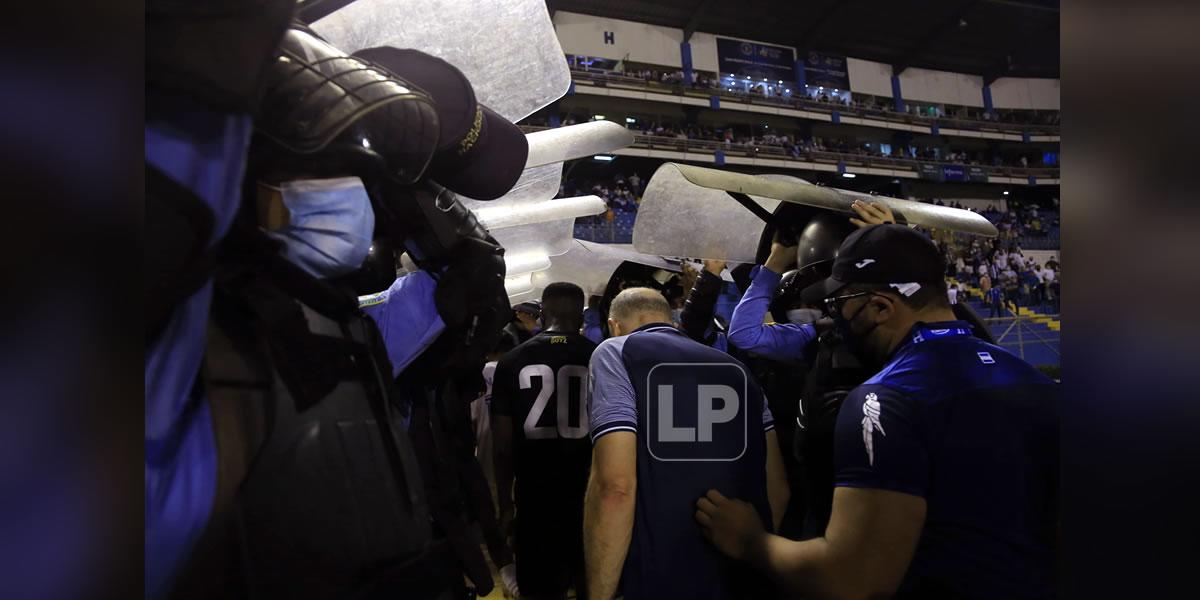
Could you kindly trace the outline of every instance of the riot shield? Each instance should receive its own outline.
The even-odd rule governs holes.
[[[477,100],[512,122],[517,122],[564,95],[571,84],[569,69],[552,24],[545,2],[541,0],[508,0],[504,2],[446,2],[442,0],[358,0],[312,23],[312,28],[329,41],[348,53],[371,47],[386,46],[417,49],[445,60],[459,68],[472,83]]]
[[[884,202],[891,208],[898,222],[991,237],[998,235],[996,228],[981,215],[964,210],[813,185],[801,179],[783,175],[752,175],[673,163],[664,163],[653,175],[643,196],[634,230],[633,241],[636,251],[657,255],[726,260],[741,263],[754,262],[765,225],[782,202],[835,211],[853,216],[850,206],[855,199]]]

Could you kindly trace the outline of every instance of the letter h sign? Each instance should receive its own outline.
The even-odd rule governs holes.
[[[604,44],[609,45],[615,45],[615,35],[613,31],[604,31],[603,36]]]
[[[746,450],[749,430],[748,377],[739,365],[726,363],[663,363],[652,368],[647,376],[646,441],[650,454],[659,461],[730,461],[739,459]]]

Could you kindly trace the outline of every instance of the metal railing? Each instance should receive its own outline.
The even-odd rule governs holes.
[[[840,102],[822,102],[803,97],[775,97],[718,87],[714,88],[685,85],[681,83],[665,83],[624,75],[572,69],[572,76],[574,80],[591,82],[606,87],[620,87],[669,94],[707,98],[713,95],[736,102],[829,113],[836,109],[841,115],[881,119],[889,122],[930,127],[935,124],[940,128],[955,129],[1011,134],[1028,133],[1032,135],[1060,135],[1060,127],[1056,125],[1010,122],[946,116],[932,117],[876,108],[859,104],[844,104]]]
[[[895,157],[874,156],[865,154],[836,152],[823,150],[800,150],[797,154],[782,145],[734,143],[730,142],[635,134],[634,148],[639,148],[715,154],[719,149],[729,156],[759,157],[836,165],[841,161],[848,167],[862,167],[912,170],[918,172],[921,165],[973,167],[981,168],[988,176],[1022,178],[1059,179],[1059,169],[1049,168],[1029,168],[957,163]],[[548,129],[548,127],[523,125],[521,129],[526,133]]]

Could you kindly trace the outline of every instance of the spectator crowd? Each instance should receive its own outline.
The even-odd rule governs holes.
[[[1049,313],[1059,313],[1061,266],[1056,255],[1042,263],[1024,254],[1019,239],[1024,233],[1033,230],[1035,222],[1040,228],[1044,218],[1058,224],[1058,214],[1040,210],[1035,203],[1022,204],[1010,202],[1007,210],[1002,212],[992,206],[981,213],[997,226],[1001,234],[994,240],[985,240],[976,236],[935,230],[926,232],[943,253],[947,266],[947,275],[979,290],[980,298],[989,309],[989,317],[1002,317],[1022,306]],[[965,289],[958,292],[966,298],[970,295]],[[950,203],[953,208],[964,208],[961,204]],[[946,205],[941,200],[932,202],[938,205]]]
[[[728,85],[729,79],[724,84],[719,74],[705,71],[694,71],[692,83],[685,82],[685,73],[680,69],[662,68],[650,66],[631,66],[618,64],[616,69],[573,69],[643,81],[648,85],[653,84],[699,90],[710,90],[737,95],[780,99],[801,97],[792,91],[788,84],[735,77],[736,85]],[[1060,113],[1056,111],[1030,111],[997,109],[985,110],[975,107],[908,102],[902,113],[923,118],[972,120],[1017,125],[1060,126]],[[853,94],[846,90],[831,94],[832,90],[819,86],[807,86],[803,95],[811,102],[841,105],[845,107],[885,113],[897,113],[893,98],[862,94]]]
[[[1036,168],[1056,166],[1045,164],[1041,153],[1005,152],[967,149],[949,144],[933,146],[916,143],[905,145],[874,141],[863,141],[848,137],[803,136],[800,132],[776,130],[766,126],[734,125],[706,125],[694,123],[678,123],[650,118],[632,118],[633,122],[625,122],[627,128],[641,135],[682,140],[716,142],[723,145],[725,150],[766,147],[777,148],[796,159],[813,152],[828,152],[880,158],[905,159],[973,166]],[[587,114],[568,114],[558,116],[563,126],[591,120],[594,116]],[[524,121],[527,125],[550,126],[550,120],[545,116],[537,116]]]

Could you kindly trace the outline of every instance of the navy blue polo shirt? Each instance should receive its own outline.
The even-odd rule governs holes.
[[[958,321],[915,325],[883,370],[847,395],[839,414],[835,436],[835,485],[897,491],[925,498],[928,511],[919,543],[899,595],[917,597],[946,596],[988,598],[1053,597],[1056,593],[1056,537],[1058,514],[1058,484],[1059,405],[1057,385],[1026,362],[999,347],[972,336],[970,323]]]
[[[775,426],[761,390],[746,367],[725,353],[692,340],[671,325],[649,324],[626,336],[607,339],[594,350],[590,363],[590,424],[593,441],[615,431],[630,431],[638,436],[636,505],[632,539],[622,574],[622,588],[626,599],[770,597],[765,577],[722,555],[703,537],[694,519],[695,503],[709,489],[753,503],[765,524],[773,522],[767,498],[765,433]]]

